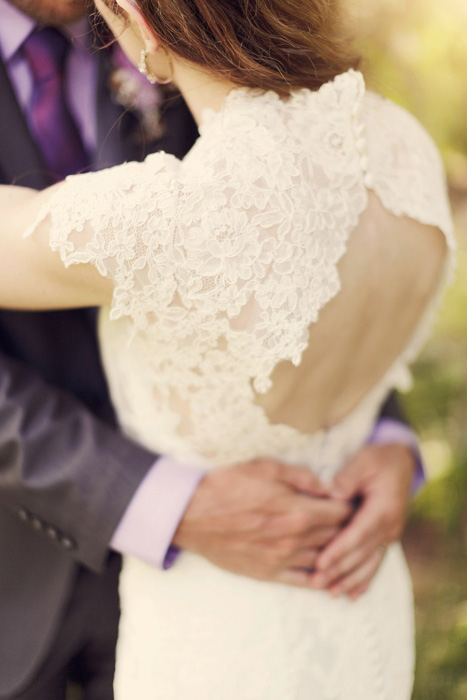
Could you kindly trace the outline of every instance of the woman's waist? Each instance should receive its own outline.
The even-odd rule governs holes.
[[[232,573],[216,566],[203,557],[191,552],[182,552],[173,567],[164,571],[157,569],[133,557],[124,556],[120,585],[122,604],[131,608],[132,601],[151,600],[155,606],[173,605],[172,614],[177,606],[190,604],[203,606],[213,611],[217,605],[221,609],[231,606],[238,608],[251,605],[254,611],[259,604],[269,611],[281,608],[286,614],[300,613],[305,608],[315,605],[320,609],[324,606],[329,608],[330,614],[355,604],[345,597],[337,601],[326,592],[259,580]],[[400,586],[410,589],[411,585],[406,562],[400,543],[394,543],[387,548],[383,562],[374,581],[370,596],[389,595]]]

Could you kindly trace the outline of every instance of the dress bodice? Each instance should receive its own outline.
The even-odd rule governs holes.
[[[298,366],[308,343],[309,325],[319,323],[321,310],[341,292],[338,263],[345,254],[350,236],[367,206],[370,190],[376,194],[385,209],[397,216],[406,216],[444,231],[449,248],[455,248],[442,166],[436,148],[419,124],[402,109],[366,91],[361,73],[349,71],[314,92],[300,89],[286,102],[274,93],[242,89],[232,90],[220,112],[205,111],[198,141],[182,161],[163,153],[150,155],[144,163],[128,163],[108,170],[68,178],[40,215],[51,216],[51,246],[60,252],[65,265],[92,262],[101,274],[112,278],[115,289],[111,308],[101,311],[101,346],[112,395],[124,430],[152,449],[209,467],[267,454],[307,463],[329,477],[366,438],[386,394],[392,387],[405,388],[409,381],[409,367],[430,327],[436,300],[431,303],[405,349],[349,416],[330,429],[307,434],[288,425],[271,423],[254,397],[271,389],[271,373],[285,359]]]
[[[274,390],[275,370],[284,360],[304,368],[315,329],[323,328],[332,305],[348,298],[342,269],[351,258],[356,236],[374,201],[393,217],[418,221],[424,236],[430,226],[443,232],[451,252],[454,242],[442,166],[436,148],[418,123],[403,110],[365,91],[362,75],[350,70],[316,92],[301,89],[284,102],[275,94],[241,89],[230,92],[220,113],[206,112],[197,142],[183,161],[162,153],[101,172],[71,177],[57,190],[38,217],[51,220],[51,244],[66,265],[91,262],[114,283],[112,307],[102,310],[100,334],[104,363],[114,403],[124,431],[152,449],[207,468],[260,456],[274,456],[307,466],[330,479],[366,438],[388,389],[408,386],[410,366],[431,326],[436,305],[453,261],[448,254],[442,283],[433,287],[402,348],[392,354],[390,365],[350,412],[331,427],[305,432],[284,423],[272,423],[256,398]],[[120,583],[122,609],[115,686],[115,698],[144,700],[217,697],[223,700],[407,700],[411,694],[413,667],[413,631],[410,583],[399,545],[391,545],[369,591],[359,601],[333,600],[326,593],[254,580],[222,570],[195,553],[185,552],[167,573],[126,556]],[[338,327],[329,336],[328,347],[341,341]],[[383,315],[390,335],[395,318]],[[319,391],[307,401],[321,401]]]

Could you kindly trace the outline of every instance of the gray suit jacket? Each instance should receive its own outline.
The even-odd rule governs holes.
[[[63,312],[32,313],[0,311],[0,695],[16,693],[24,687],[46,655],[66,604],[79,566],[85,566],[98,572],[107,564],[109,540],[132,496],[155,459],[153,455],[122,437],[117,430],[100,363],[95,335],[95,311],[83,309]],[[137,139],[138,123],[132,114],[122,115],[119,107],[112,103],[105,87],[108,70],[106,52],[99,56],[100,69],[98,107],[99,123],[99,167],[142,157],[149,151],[161,148],[182,157],[193,143],[197,132],[193,121],[182,101],[175,98],[167,107],[168,134],[159,142],[142,145]],[[40,189],[50,184],[38,149],[32,140],[4,68],[0,61],[0,183],[16,183]]]

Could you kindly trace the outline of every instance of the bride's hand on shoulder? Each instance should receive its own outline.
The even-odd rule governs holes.
[[[334,597],[343,594],[355,600],[368,589],[383,560],[387,546],[400,538],[405,525],[416,461],[412,450],[404,445],[390,444],[377,446],[368,446],[359,451],[340,472],[331,489],[331,494],[348,502],[357,499],[358,505],[348,524],[320,554],[316,562],[316,572],[311,579],[316,588],[327,589]]]

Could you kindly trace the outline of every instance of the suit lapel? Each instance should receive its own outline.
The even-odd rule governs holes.
[[[0,140],[0,176],[5,184],[16,184],[37,189],[42,189],[51,183],[39,150],[29,133],[28,127],[22,111],[18,103],[3,62],[0,59],[0,109],[1,117]]]
[[[188,111],[181,98],[171,98],[164,111],[167,124],[167,131],[160,141],[149,143],[142,142],[139,122],[133,113],[122,113],[122,108],[112,99],[107,88],[111,66],[107,50],[101,50],[98,55],[97,132],[98,149],[93,168],[98,169],[131,160],[141,160],[148,153],[162,149],[181,157],[188,151],[197,135],[196,127]],[[40,189],[52,184],[39,149],[30,134],[26,120],[18,103],[3,62],[0,59],[0,115],[1,119],[0,140],[0,181],[6,184],[15,184]]]
[[[7,184],[15,184],[40,189],[52,184],[40,151],[29,131],[28,125],[17,99],[4,64],[0,59],[0,115],[1,119],[0,140],[0,182]],[[133,140],[128,137],[128,133],[138,123],[132,114],[122,115],[122,108],[112,100],[106,88],[110,69],[110,62],[106,50],[98,52],[97,65],[98,74],[97,111],[97,139],[98,147],[93,168],[98,169],[138,157],[137,149],[129,147],[128,143]]]
[[[111,58],[111,51],[101,50],[98,54],[97,116],[97,138],[98,148],[94,165],[94,169],[99,169],[127,161],[141,160],[154,148],[147,148],[141,143],[140,134],[141,126],[135,114],[129,111],[124,111],[123,107],[117,103],[109,88],[109,80],[110,74],[114,67]]]
[[[111,66],[110,58],[106,49],[101,49],[98,53],[97,98],[96,106],[97,116],[97,151],[95,161],[93,165],[96,170],[123,162],[125,158],[122,135],[122,122],[124,118],[121,107],[112,99],[107,88]]]
[[[122,107],[115,102],[108,90],[109,76],[112,66],[109,52],[104,50],[99,52],[97,110],[98,134],[98,152],[94,168],[98,169],[125,161],[142,160],[149,153],[162,150],[182,158],[191,147],[198,135],[197,127],[182,98],[172,93],[162,107],[162,117],[166,125],[165,133],[159,140],[151,141],[146,139],[138,118],[132,111],[124,112]]]

